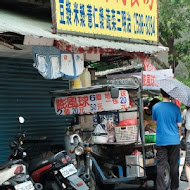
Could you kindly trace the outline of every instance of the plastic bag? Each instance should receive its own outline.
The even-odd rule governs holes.
[[[132,154],[133,155],[141,155],[142,153],[136,149],[135,150]]]
[[[93,143],[98,144],[100,144],[107,143],[108,139],[108,134],[106,130],[105,131],[99,123],[95,128],[94,132],[91,134],[93,134],[92,139]]]
[[[124,120],[119,122],[118,126],[123,126],[136,125],[137,124],[137,120],[135,119],[126,119]]]
[[[101,125],[99,124],[97,124],[93,133],[93,135],[97,136],[102,135],[107,135],[107,131],[103,129]]]

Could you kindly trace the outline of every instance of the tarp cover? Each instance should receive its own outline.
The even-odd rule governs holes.
[[[84,67],[84,55],[82,54],[75,54],[59,50],[54,47],[48,46],[34,46],[33,49],[33,54],[34,60],[36,65],[35,66],[38,70],[41,75],[46,79],[55,79],[59,78],[64,77],[68,79],[73,79],[82,74]]]

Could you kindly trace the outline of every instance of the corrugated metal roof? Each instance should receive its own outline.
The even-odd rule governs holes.
[[[140,44],[136,43],[120,42],[113,41],[111,40],[95,39],[87,37],[76,36],[63,34],[52,34],[52,23],[47,21],[36,19],[15,13],[5,10],[0,10],[0,33],[7,32],[12,32],[24,35],[29,35],[37,37],[44,37],[63,41],[68,43],[77,47],[98,47],[105,48],[120,49],[129,52],[141,52],[149,54],[151,54],[159,52],[168,51],[167,47],[152,45]]]

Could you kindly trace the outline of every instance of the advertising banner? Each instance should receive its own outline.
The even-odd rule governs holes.
[[[174,74],[173,76],[173,72],[172,69],[165,69],[165,70],[149,71],[143,71],[142,80],[143,89],[154,90],[160,89],[156,83],[155,81],[158,77],[159,78],[163,76],[164,77],[173,78]]]
[[[56,27],[57,32],[74,32],[93,35],[95,34],[101,36],[102,39],[104,36],[108,36],[126,38],[140,39],[144,40],[157,41],[158,27],[158,0],[53,0],[54,4],[53,8],[54,12],[52,16],[53,16],[53,26]]]
[[[80,114],[101,112],[103,111],[122,110],[120,109],[126,110],[129,106],[129,96],[127,91],[125,90],[120,90],[119,93],[119,97],[117,98],[112,99],[111,97],[111,93],[109,92],[102,92],[91,94],[79,95],[75,96],[71,96],[55,98],[55,111],[57,115],[61,115]]]
[[[153,64],[151,60],[146,58],[144,58],[142,59],[143,65],[143,67],[145,71],[156,71],[157,70],[155,66]]]

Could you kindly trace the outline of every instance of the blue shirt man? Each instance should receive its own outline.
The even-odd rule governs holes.
[[[177,123],[181,123],[182,122],[181,113],[178,106],[177,107],[174,103],[168,102],[158,102],[153,108],[152,120],[157,121],[156,136],[156,142],[157,146],[177,145],[181,144],[180,143],[179,134],[179,129]]]
[[[163,102],[158,103],[153,106],[152,118],[156,123],[156,133],[157,157],[158,161],[157,166],[157,174],[156,185],[158,190],[166,190],[166,186],[164,178],[165,177],[164,173],[166,168],[167,163],[169,163],[170,167],[171,183],[171,190],[178,190],[179,184],[179,167],[178,162],[180,151],[180,136],[179,131],[181,128],[181,124],[182,120],[180,111],[179,107],[174,104],[170,101],[170,97],[166,92],[161,89],[161,94],[163,98]]]

